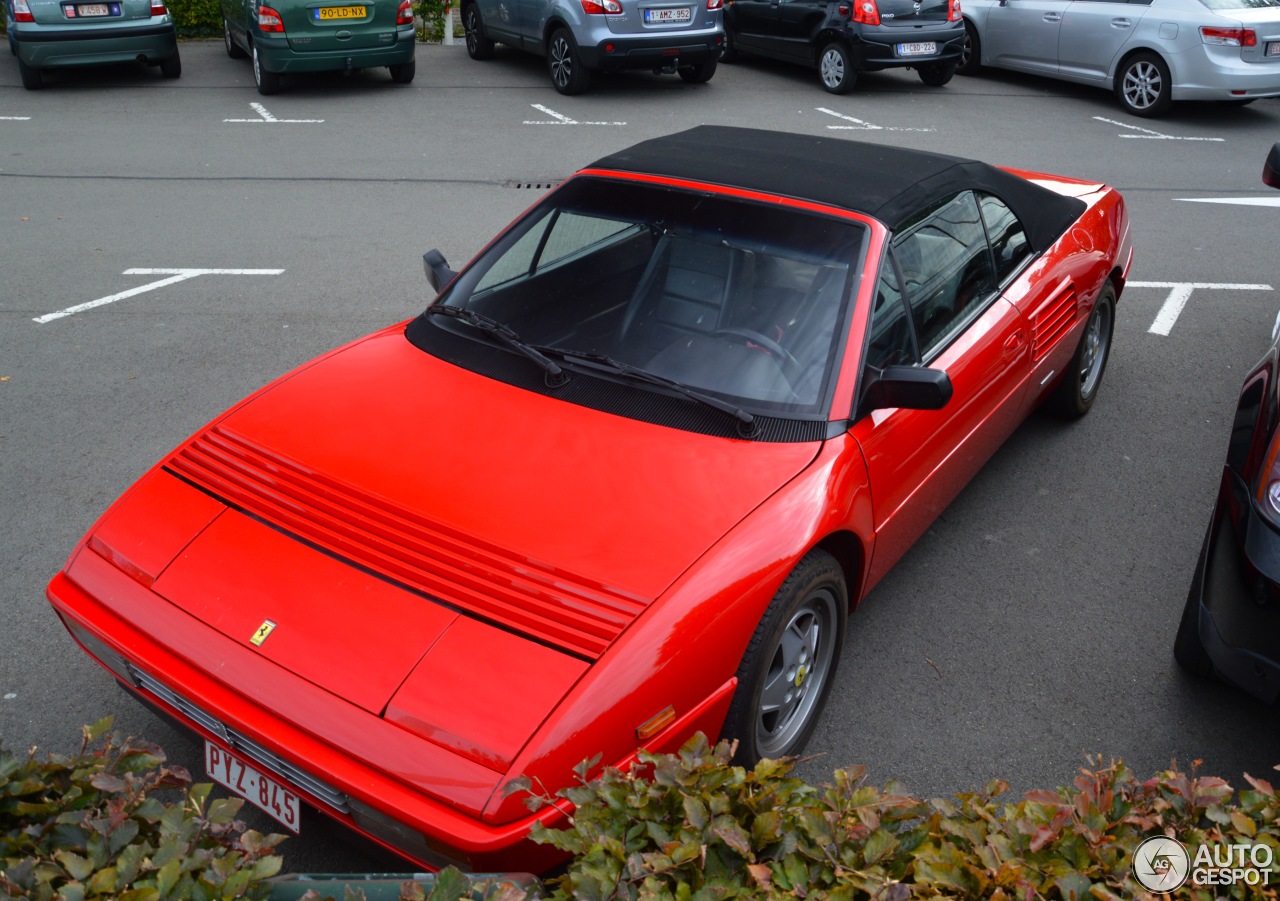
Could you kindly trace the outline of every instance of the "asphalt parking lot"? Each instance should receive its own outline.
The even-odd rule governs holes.
[[[457,46],[420,45],[416,81],[395,86],[385,71],[286,81],[280,95],[259,97],[246,61],[228,59],[219,41],[183,44],[183,77],[175,82],[143,68],[88,70],[54,76],[40,93],[21,89],[16,63],[0,63],[0,594],[0,738],[10,750],[71,748],[82,725],[114,712],[122,729],[158,741],[197,775],[202,771],[200,745],[126,699],[68,637],[42,596],[45,584],[102,509],[163,454],[243,394],[334,345],[417,313],[431,298],[419,257],[433,246],[458,266],[549,186],[589,162],[636,141],[703,123],[750,125],[941,151],[1110,183],[1125,193],[1135,229],[1136,262],[1118,309],[1115,344],[1100,397],[1088,418],[1068,426],[1038,415],[1025,424],[854,615],[831,702],[800,772],[818,781],[840,766],[864,762],[877,783],[896,777],[918,795],[949,795],[1003,776],[1021,790],[1067,783],[1088,753],[1123,759],[1144,776],[1176,759],[1239,783],[1280,763],[1280,726],[1273,711],[1224,686],[1185,678],[1172,662],[1171,643],[1209,513],[1239,382],[1265,348],[1280,305],[1279,208],[1240,201],[1280,198],[1259,179],[1265,153],[1280,136],[1280,100],[1246,106],[1182,105],[1159,121],[1128,118],[1105,92],[1038,79],[991,73],[930,90],[908,71],[865,75],[851,95],[831,97],[806,70],[755,60],[723,67],[706,86],[637,72],[598,80],[590,94],[566,99],[552,90],[540,60],[505,51],[482,65]],[[291,870],[385,870],[402,864],[312,814],[286,852]]]

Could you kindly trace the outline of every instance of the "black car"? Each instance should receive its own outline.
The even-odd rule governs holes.
[[[966,36],[959,0],[755,0],[730,0],[725,7],[726,42],[722,60],[729,63],[745,52],[816,67],[825,90],[842,95],[853,88],[859,72],[895,68],[914,68],[925,85],[942,86],[951,80],[959,64]]]
[[[1267,353],[1245,379],[1233,423],[1217,501],[1201,552],[1175,641],[1175,658],[1184,669],[1201,676],[1216,674],[1268,703],[1280,696],[1280,383],[1280,322],[1278,318]],[[1278,142],[1271,150],[1264,168],[1263,182],[1280,189],[1280,146]]]

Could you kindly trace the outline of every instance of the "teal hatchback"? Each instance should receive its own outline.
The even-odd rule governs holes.
[[[269,95],[279,90],[282,74],[388,67],[393,82],[409,83],[415,74],[414,50],[416,38],[411,0],[364,0],[360,2],[341,2],[337,0],[269,0],[270,5],[256,0],[221,0],[226,51],[233,58],[251,57],[255,83],[260,94]]]
[[[99,2],[81,2],[77,0],[3,0],[6,28],[11,51],[17,58],[23,86],[31,91],[43,85],[43,71],[51,69],[139,61],[147,65],[158,66],[166,77],[177,78],[182,72],[174,21],[162,0],[103,0]]]

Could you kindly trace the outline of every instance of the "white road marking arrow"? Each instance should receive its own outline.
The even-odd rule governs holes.
[[[259,119],[243,119],[231,118],[223,119],[224,123],[290,123],[294,124],[303,123],[323,123],[325,119],[278,119],[267,110],[262,104],[254,102],[249,104],[253,110],[259,114]]]
[[[1198,289],[1209,290],[1272,291],[1272,286],[1267,284],[1194,283],[1130,281],[1126,284],[1126,288],[1164,288],[1170,291],[1148,331],[1151,333],[1168,336],[1194,290]]]
[[[854,124],[850,125],[827,125],[828,130],[876,130],[922,132],[931,132],[937,130],[933,128],[897,127],[876,125],[854,117],[841,114],[826,108],[815,108],[820,112]]]
[[[585,122],[574,120],[541,104],[529,104],[535,109],[553,117],[553,121],[541,120],[525,120],[522,124],[529,125],[604,125],[623,126],[628,123],[621,121],[585,121]]]
[[[1224,138],[1208,137],[1183,137],[1169,135],[1152,130],[1094,115],[1095,120],[1134,131],[1141,134],[1119,134],[1119,138],[1136,139],[1172,140],[1211,142],[1225,142]]]
[[[123,275],[166,275],[170,277],[142,285],[129,290],[70,307],[59,311],[34,318],[34,322],[42,324],[154,290],[192,278],[203,275],[277,275],[283,273],[285,269],[196,269],[192,268],[174,269],[134,268],[125,271]]]

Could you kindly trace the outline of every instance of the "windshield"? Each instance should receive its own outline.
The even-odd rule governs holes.
[[[867,229],[857,222],[728,197],[602,178],[578,177],[557,190],[486,251],[457,280],[440,302],[472,311],[507,326],[525,343],[567,364],[580,377],[598,377],[599,367],[575,367],[575,357],[604,357],[770,415],[811,418],[825,409],[843,332],[851,272],[861,253]]]

